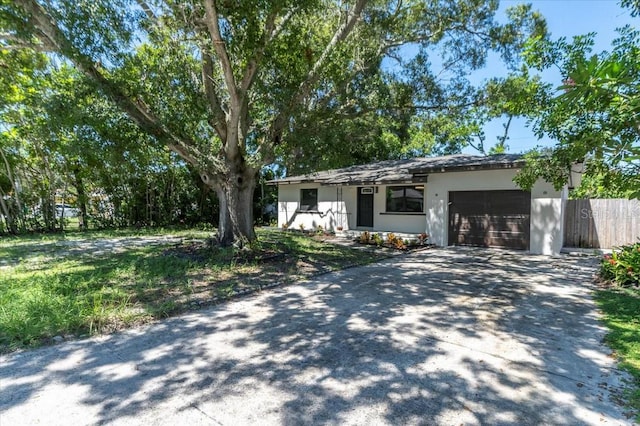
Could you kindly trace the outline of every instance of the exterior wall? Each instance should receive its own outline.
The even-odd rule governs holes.
[[[506,169],[502,170],[490,170],[466,172],[454,172],[434,174],[429,175],[425,200],[427,206],[426,231],[430,238],[430,242],[443,246],[448,245],[448,199],[449,191],[492,190],[501,190],[520,189],[512,180],[518,169]],[[562,248],[563,222],[563,204],[566,197],[566,191],[556,191],[553,186],[540,180],[531,191],[531,209],[530,252],[541,254],[558,254]]]
[[[385,214],[386,205],[385,186],[379,186],[376,194],[374,185],[374,226],[370,228],[357,226],[357,186],[345,186],[341,187],[329,186],[323,186],[311,183],[312,184],[292,184],[278,185],[278,223],[280,227],[285,224],[292,229],[298,229],[302,223],[305,229],[314,229],[319,225],[326,229],[333,230],[340,225],[345,231],[351,229],[368,230],[378,232],[395,232],[411,234],[418,234],[425,231],[425,215]],[[301,189],[311,189],[318,188],[318,212],[304,212],[298,211]]]
[[[379,190],[374,197],[374,230],[379,231],[413,234],[414,236],[424,232],[426,227],[424,214],[386,213],[386,190],[387,186],[379,186]],[[425,189],[425,202],[426,200],[426,187]]]
[[[334,230],[338,227],[348,230],[368,230],[376,232],[393,232],[409,234],[428,233],[430,243],[442,246],[448,245],[448,199],[449,191],[490,190],[502,190],[519,189],[512,180],[518,169],[506,169],[465,172],[436,173],[429,175],[428,182],[425,186],[425,215],[407,214],[385,214],[386,205],[385,186],[378,186],[378,193],[374,193],[374,226],[370,228],[357,227],[357,186],[334,187],[317,184],[289,184],[279,185],[278,208],[278,221],[279,227],[286,223],[289,228],[298,229],[302,223],[305,229],[312,229],[321,226],[325,229]],[[563,246],[564,207],[567,197],[567,190],[557,191],[551,185],[540,180],[531,191],[530,252],[540,254],[558,254]],[[300,200],[300,189],[318,188],[318,212],[298,212]]]
[[[381,185],[379,186],[370,186],[374,188],[374,203],[373,228],[357,227],[357,202],[358,186],[348,186],[343,188],[343,199],[348,212],[349,222],[349,227],[344,229],[363,230],[367,230],[377,232],[391,232],[413,234],[418,234],[424,232],[425,228],[425,215],[397,214],[386,214],[386,186]]]
[[[319,225],[328,230],[335,230],[336,227],[341,226],[345,229],[348,229],[348,221],[347,208],[344,201],[340,201],[340,191],[343,189],[338,187],[322,186],[318,184],[310,183],[312,184],[293,184],[279,185],[278,190],[278,224],[281,228],[284,223],[291,229],[299,229],[302,224],[306,230],[317,228]],[[301,189],[313,189],[318,188],[318,210],[313,212],[297,211],[300,204]]]
[[[568,191],[566,188],[561,191],[556,191],[553,187],[553,185],[543,181],[538,181],[531,191],[531,229],[530,252],[540,254],[559,254],[563,246],[564,230],[564,214]]]

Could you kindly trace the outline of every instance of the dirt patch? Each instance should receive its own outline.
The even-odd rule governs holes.
[[[179,287],[154,288],[152,292],[143,296],[138,301],[148,303],[153,301],[154,306],[161,306],[156,317],[162,317],[222,302],[234,298],[265,289],[288,284],[318,275],[388,257],[393,254],[394,250],[382,248],[364,247],[350,241],[326,235],[313,235],[307,237],[323,245],[328,253],[305,252],[293,248],[281,241],[273,241],[248,250],[235,250],[218,246],[212,241],[190,241],[178,244],[163,251],[163,256],[174,257],[191,261],[200,265],[194,273],[189,276],[188,285]],[[221,264],[228,265],[220,269]]]

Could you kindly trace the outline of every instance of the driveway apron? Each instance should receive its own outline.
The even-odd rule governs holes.
[[[518,252],[472,249],[439,249],[417,252],[370,265],[323,275],[310,281],[279,288],[203,310],[112,335],[74,341],[0,357],[0,425],[169,424],[207,425],[254,424],[439,424],[446,425],[515,424],[604,425],[633,423],[618,402],[627,377],[617,369],[603,338],[606,333],[590,295],[596,260],[588,258],[535,256]]]

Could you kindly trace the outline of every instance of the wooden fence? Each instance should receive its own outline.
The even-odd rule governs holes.
[[[639,241],[640,235],[640,201],[623,199],[580,199],[567,201],[565,214],[564,247],[589,248],[610,248]]]

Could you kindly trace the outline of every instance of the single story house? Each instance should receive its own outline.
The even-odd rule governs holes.
[[[558,192],[550,183],[538,181],[530,192],[522,190],[513,182],[513,178],[525,162],[521,155],[505,154],[486,156],[460,154],[437,157],[385,161],[284,178],[270,182],[278,185],[278,222],[281,227],[313,229],[321,225],[324,229],[348,231],[390,232],[415,235],[427,232],[430,242],[440,246],[463,245],[520,249],[541,254],[555,254],[560,252],[563,244],[564,208],[568,193],[567,186]]]

